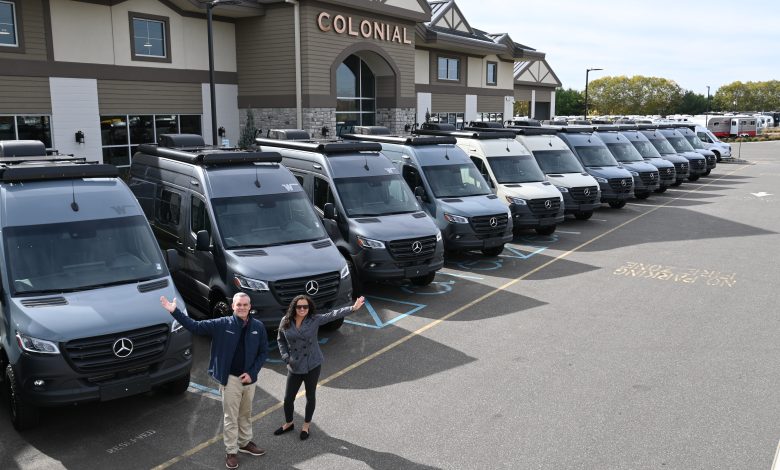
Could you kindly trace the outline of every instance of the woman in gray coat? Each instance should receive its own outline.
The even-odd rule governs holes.
[[[285,424],[273,432],[277,436],[294,429],[293,417],[294,401],[302,383],[305,385],[306,397],[305,417],[300,436],[301,441],[307,439],[316,402],[316,386],[319,378],[323,357],[318,340],[318,330],[321,325],[343,317],[361,308],[364,303],[364,297],[359,297],[351,307],[345,307],[322,314],[316,314],[314,302],[309,296],[299,295],[294,298],[280,324],[277,340],[282,359],[287,365],[288,372],[284,402]]]

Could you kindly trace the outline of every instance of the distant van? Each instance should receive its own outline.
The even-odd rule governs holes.
[[[721,162],[722,159],[730,159],[732,155],[731,150],[731,145],[720,141],[710,130],[703,126],[696,124],[685,125],[687,127],[695,132],[697,136],[702,142],[706,148],[714,153],[716,158],[716,162]]]
[[[345,139],[361,140],[369,142],[376,142],[382,145],[382,153],[393,161],[427,213],[436,223],[442,233],[445,250],[452,252],[474,249],[481,250],[485,255],[495,256],[503,251],[505,243],[511,242],[513,237],[512,219],[505,203],[500,201],[467,154],[456,145],[456,138],[449,136],[392,136],[387,133],[351,135],[343,135]]]
[[[275,152],[254,152],[205,148],[202,137],[195,135],[162,135],[159,145],[140,145],[132,160],[130,185],[151,224],[158,241],[163,248],[177,250],[184,261],[184,267],[173,278],[187,303],[212,317],[231,315],[231,297],[239,291],[248,294],[251,300],[251,315],[264,323],[267,329],[276,328],[292,299],[301,293],[311,296],[320,308],[328,309],[348,304],[351,300],[352,286],[348,267],[322,225],[301,185],[281,163],[281,156]],[[342,322],[338,320],[327,325],[337,329]]]
[[[611,126],[605,125],[596,127],[596,133],[622,167],[628,170],[634,178],[634,194],[637,199],[645,199],[649,197],[651,193],[659,188],[660,180],[658,169],[654,166],[646,162],[642,156],[630,142],[623,135],[618,132],[620,126]]]
[[[674,164],[676,176],[676,182],[670,186],[679,186],[687,179],[693,181],[699,177],[694,175],[695,179],[691,180],[690,161],[682,155],[680,155],[666,138],[655,128],[651,125],[638,125],[639,132],[644,135],[660,156],[664,159]],[[632,142],[643,155],[647,154],[640,147],[644,144],[640,141],[633,140]]]
[[[39,407],[111,400],[141,393],[163,384],[171,393],[184,393],[189,386],[191,363],[191,335],[159,307],[159,296],[178,297],[165,260],[173,271],[180,264],[175,252],[161,253],[138,202],[112,165],[94,164],[73,156],[46,156],[44,144],[38,141],[0,141],[0,204],[3,208],[0,218],[2,250],[0,301],[0,365],[11,421],[18,431],[36,426],[40,416]]]
[[[670,161],[663,159],[651,142],[635,126],[627,125],[621,125],[620,133],[645,161],[653,166],[658,170],[659,176],[659,187],[655,191],[659,193],[665,192],[669,187],[677,184],[677,176],[675,164]],[[687,160],[680,158],[685,161],[687,172]],[[617,148],[612,149],[617,151]]]
[[[380,152],[382,148],[379,143],[336,140],[282,140],[257,138],[256,142],[262,150],[278,151],[283,157],[282,162],[294,175],[313,203],[331,239],[347,262],[355,293],[360,293],[364,281],[393,280],[409,280],[415,285],[424,286],[431,283],[444,264],[442,235],[431,218],[424,212],[395,165]]]
[[[707,162],[707,169],[704,174],[704,176],[708,176],[711,172],[712,169],[716,168],[717,164],[717,159],[715,153],[706,146],[692,129],[686,126],[682,127],[674,127],[688,142],[695,151],[705,157]]]
[[[665,138],[678,154],[688,159],[690,172],[687,180],[694,181],[707,174],[708,167],[707,162],[707,158],[693,148],[684,136],[674,128],[658,127],[657,133],[663,135]],[[714,164],[714,154],[710,154]]]

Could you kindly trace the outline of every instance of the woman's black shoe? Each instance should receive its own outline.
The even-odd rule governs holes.
[[[309,438],[309,433],[306,431],[301,431],[300,434],[300,440],[305,440]]]
[[[294,428],[294,424],[291,425],[291,426],[285,429],[284,426],[282,426],[276,430],[275,430],[273,434],[278,436],[290,431],[292,431]]]

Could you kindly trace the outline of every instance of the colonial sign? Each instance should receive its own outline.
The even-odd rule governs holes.
[[[332,31],[336,33],[356,37],[361,37],[365,39],[372,39],[411,45],[408,28],[377,21],[373,21],[365,19],[359,20],[351,16],[338,14],[334,16],[327,12],[321,12],[317,17],[317,24],[320,30],[324,32],[328,32]]]

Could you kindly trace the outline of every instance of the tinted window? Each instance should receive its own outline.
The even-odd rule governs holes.
[[[658,151],[655,147],[650,141],[637,140],[632,142],[633,145],[637,150],[643,158],[660,158],[661,156]]]
[[[327,181],[319,177],[315,177],[314,181],[313,202],[316,207],[323,210],[325,203],[334,203],[333,197],[331,193],[329,185]]]
[[[704,145],[698,137],[694,135],[685,135],[685,138],[691,146],[695,149],[705,149]]]
[[[606,147],[596,146],[579,146],[575,148],[578,155],[584,166],[589,167],[600,167],[617,166],[617,162]]]
[[[339,178],[334,181],[342,204],[349,217],[386,215],[415,212],[420,209],[414,196],[400,175],[393,175],[373,176],[346,178]]]
[[[536,182],[545,180],[544,174],[532,155],[520,155],[518,156],[494,157],[488,157],[488,162],[497,181],[501,184],[513,183]]]
[[[460,164],[456,165],[441,165],[429,166],[423,167],[428,181],[436,198],[451,197],[463,197],[479,195],[485,195],[491,193],[486,182],[474,165],[468,164]]]
[[[652,144],[661,155],[676,154],[677,152],[673,146],[663,137],[649,139]]]
[[[616,160],[620,162],[636,162],[643,161],[643,157],[631,143],[624,142],[622,143],[607,143],[606,145]]]
[[[677,152],[686,152],[694,150],[685,138],[680,136],[666,136],[666,138],[673,147]]]
[[[157,221],[165,225],[174,227],[178,226],[180,220],[181,202],[181,196],[178,194],[165,189],[163,189],[161,194],[159,206],[158,205]]]
[[[201,230],[206,230],[210,235],[211,231],[211,226],[205,203],[206,202],[201,199],[192,195],[191,202],[191,231],[196,234]]]
[[[581,173],[584,171],[582,166],[570,150],[566,149],[564,150],[538,150],[533,152],[535,158],[542,171],[547,174],[570,173]]]

